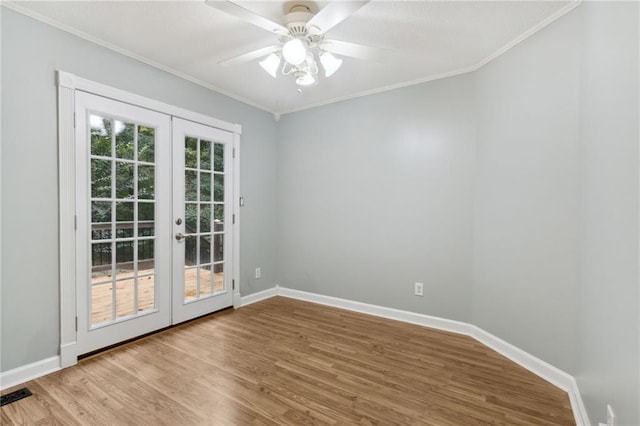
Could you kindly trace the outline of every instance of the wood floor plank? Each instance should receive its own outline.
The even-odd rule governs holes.
[[[161,332],[81,361],[78,365],[24,384],[35,394],[0,409],[0,420],[3,425],[75,424],[118,425],[253,425],[257,426],[300,425],[503,425],[516,426],[549,425],[575,425],[566,393],[469,337],[285,298],[277,297],[236,310],[226,310]]]

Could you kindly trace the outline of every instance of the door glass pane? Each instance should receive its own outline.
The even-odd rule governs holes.
[[[153,199],[155,193],[154,186],[155,178],[154,174],[156,169],[152,166],[140,165],[138,168],[138,199]]]
[[[200,140],[200,161],[199,168],[202,170],[211,170],[211,142],[203,140]]]
[[[219,172],[223,172],[224,170],[224,145],[222,144],[214,144],[214,170]]]
[[[91,194],[92,198],[110,198],[112,194],[111,182],[112,172],[112,161],[100,159],[91,159],[91,180],[92,178]]]
[[[212,269],[212,265],[207,265],[199,269],[200,281],[200,294],[205,295],[213,293],[213,282]]]
[[[116,198],[125,199],[129,199],[133,198],[134,192],[134,167],[132,163],[116,162]]]
[[[185,301],[196,300],[198,296],[197,288],[198,268],[185,268],[184,283],[185,292],[184,293],[184,297]]]
[[[113,293],[112,289],[113,285],[110,281],[109,283],[94,285],[91,288],[91,323],[96,324],[112,320]]]
[[[184,242],[185,256],[185,289],[184,294],[185,302],[193,301],[224,290],[223,269],[224,260],[222,243],[224,236],[224,145],[186,136],[185,141],[185,231],[187,236]]]
[[[211,173],[201,172],[200,175],[200,201],[211,201]]]
[[[220,263],[214,265],[214,291],[215,293],[222,292],[224,289],[224,264]]]
[[[197,172],[186,170],[185,173],[185,201],[197,201],[198,193],[198,183]]]
[[[155,138],[155,129],[142,126],[140,126],[138,130],[138,160],[141,162],[148,162],[153,163],[155,154],[155,146],[154,142]]]
[[[111,119],[95,115],[90,115],[90,125],[91,147],[91,154],[95,156],[111,156],[112,151],[111,148],[111,139],[112,141],[111,132],[112,124]]]
[[[127,280],[116,281],[116,318],[118,318],[133,315],[135,311],[134,307],[135,297],[135,279],[127,279]]]
[[[133,160],[134,158],[134,124],[130,123],[125,123],[115,119],[116,145],[116,157],[119,158]]]
[[[211,232],[211,205],[207,204],[201,204],[200,207],[200,229],[199,227],[201,233],[207,233]]]
[[[155,143],[156,129],[140,126],[136,123],[117,120],[112,118],[91,115],[91,236],[94,242],[91,247],[91,278],[90,294],[91,326],[103,325],[139,314],[155,307],[155,271],[154,267],[155,227]]]
[[[214,176],[214,201],[221,202],[225,201],[224,200],[224,176],[225,175],[216,173]]]

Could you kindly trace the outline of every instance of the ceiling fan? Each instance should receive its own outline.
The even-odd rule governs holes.
[[[279,36],[279,44],[271,45],[219,62],[223,65],[233,65],[250,61],[264,57],[258,64],[275,79],[279,72],[284,76],[292,75],[298,86],[310,86],[317,83],[319,71],[318,59],[327,78],[332,75],[342,66],[342,59],[334,55],[366,59],[379,60],[382,56],[381,50],[359,44],[325,38],[326,32],[347,18],[370,1],[336,1],[328,4],[317,13],[313,13],[307,2],[293,2],[288,13],[282,18],[282,24],[274,22],[249,10],[238,4],[228,0],[223,1],[207,0],[206,4]]]

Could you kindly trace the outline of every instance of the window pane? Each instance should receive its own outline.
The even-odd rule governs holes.
[[[149,274],[154,273],[154,240],[138,240],[138,275]]]
[[[197,268],[185,268],[184,285],[185,292],[184,293],[184,297],[185,301],[194,299],[198,297],[197,290]]]
[[[126,277],[133,276],[134,266],[134,241],[120,241],[116,243],[116,278],[122,278]]]
[[[155,203],[149,202],[139,202],[138,205],[138,217],[139,221],[149,221],[154,222],[154,211]]]
[[[91,286],[91,323],[96,324],[113,319],[112,318],[112,283],[108,283]]]
[[[155,192],[155,167],[153,166],[140,165],[138,168],[138,199],[154,199],[155,195],[154,190]]]
[[[211,265],[208,265],[203,267],[199,268],[200,290],[200,295],[205,295],[213,293],[213,278],[212,274]]]
[[[185,171],[185,201],[197,201],[197,172],[193,171]]]
[[[224,171],[224,145],[222,144],[214,144],[214,170],[220,172]]]
[[[185,204],[185,232],[190,234],[197,233],[197,227],[198,221],[197,212],[198,214],[197,208],[197,204]]]
[[[91,219],[92,223],[98,223],[111,222],[112,212],[112,203],[109,201],[91,201]]]
[[[214,232],[223,232],[224,230],[224,205],[222,204],[214,204],[213,208],[214,212]]]
[[[128,280],[116,281],[116,318],[127,316],[129,316],[135,313],[134,302],[134,297],[135,279],[126,279]]]
[[[134,160],[134,137],[135,125],[131,123],[126,123],[116,120],[115,119],[116,144],[116,157],[125,159]]]
[[[222,174],[215,174],[214,177],[214,201],[224,201],[224,175]]]
[[[224,291],[224,264],[218,264],[214,265],[214,292],[219,292]]]
[[[119,222],[133,222],[134,218],[134,202],[116,202],[116,220]]]
[[[155,140],[155,129],[142,126],[138,127],[138,160],[145,162],[154,162]]]
[[[201,172],[200,175],[200,201],[211,201],[211,173]]]
[[[99,156],[111,156],[111,121],[107,118],[94,115],[90,115],[91,137],[91,154]]]
[[[223,255],[224,247],[224,235],[222,234],[216,234],[213,236],[214,242],[214,262],[222,261],[224,259]]]
[[[199,239],[200,245],[199,249],[200,251],[200,264],[206,264],[212,262],[211,255],[211,246],[212,236],[201,236]]]
[[[196,138],[186,137],[185,140],[185,167],[190,168],[198,168],[197,161],[197,142],[198,142]]]
[[[154,276],[148,276],[144,277],[138,277],[138,310],[139,312],[155,308],[155,295],[154,280]]]
[[[95,243],[91,245],[91,248],[92,282],[104,281],[110,277],[112,273],[112,247],[113,243]]]
[[[200,140],[200,161],[199,168],[202,170],[211,170],[211,142],[204,140]]]
[[[134,224],[134,202],[117,202],[116,205],[116,238],[130,238],[133,236]]]
[[[111,172],[112,162],[109,160],[91,159],[91,196],[94,198],[111,198]]]
[[[184,239],[185,243],[185,265],[196,265],[198,260],[197,255],[198,255],[197,250],[197,244],[196,237],[192,236],[188,236]]]
[[[134,166],[132,163],[116,162],[116,197],[121,199],[126,198],[133,198],[134,190]]]
[[[200,233],[207,233],[211,232],[211,206],[207,204],[202,204],[204,205],[200,205]]]

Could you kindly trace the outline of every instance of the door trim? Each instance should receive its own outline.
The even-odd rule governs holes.
[[[76,364],[78,355],[76,323],[77,314],[76,309],[76,248],[75,234],[76,222],[75,163],[75,94],[76,90],[90,93],[148,109],[223,130],[233,133],[235,154],[234,163],[234,193],[239,195],[239,169],[240,155],[239,142],[242,129],[240,124],[230,123],[201,114],[82,78],[70,73],[58,70],[57,75],[58,107],[59,227],[59,271],[60,293],[60,363],[62,368]],[[238,197],[236,196],[232,204],[233,212],[236,216],[234,239],[234,258],[233,275],[236,285],[233,291],[233,305],[237,308],[240,304],[239,284],[240,280],[239,258],[239,229],[240,217]]]

